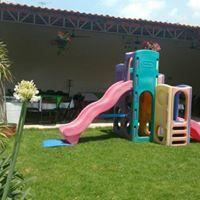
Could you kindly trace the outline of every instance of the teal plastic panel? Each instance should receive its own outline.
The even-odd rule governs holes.
[[[133,70],[133,74],[132,77],[134,86],[133,93],[133,108],[131,125],[131,129],[132,141],[145,141],[147,142],[152,140],[154,131],[153,129],[154,119],[154,115],[155,93],[155,87],[157,82],[158,74],[159,53],[155,51],[147,50],[139,50],[135,52],[134,53],[133,62],[132,66]],[[150,129],[151,135],[149,136],[139,136],[138,132],[139,112],[139,103],[140,95],[144,92],[145,92],[148,91],[152,96],[152,103],[151,116]]]

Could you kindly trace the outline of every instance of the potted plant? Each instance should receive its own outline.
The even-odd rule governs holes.
[[[12,124],[8,124],[7,118],[6,107],[5,86],[6,81],[7,82],[11,82],[12,81],[12,77],[10,69],[10,65],[11,65],[10,61],[8,57],[8,51],[5,44],[4,43],[0,41],[0,130],[1,134],[8,136],[9,136],[13,135],[16,131],[16,124],[10,123]]]

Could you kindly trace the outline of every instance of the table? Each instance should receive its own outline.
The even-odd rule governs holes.
[[[41,95],[41,97],[39,101],[37,102],[30,103],[29,101],[28,106],[28,108],[38,109],[41,113],[42,110],[49,110],[61,108],[62,109],[72,108],[74,107],[74,103],[72,98],[71,102],[62,102],[63,95]],[[45,98],[54,99],[56,100],[56,103],[47,102],[43,102],[44,97]]]
[[[53,95],[47,94],[42,94],[41,97],[41,99],[47,98],[51,99],[55,99],[56,101],[56,108],[59,108],[59,104],[60,104],[64,95],[55,95],[51,94]]]

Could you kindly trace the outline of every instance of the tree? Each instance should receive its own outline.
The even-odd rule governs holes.
[[[11,65],[10,61],[8,57],[8,51],[6,46],[5,43],[4,43],[0,41],[0,123],[3,124],[7,124],[6,109],[5,89],[5,82],[8,81],[8,82],[12,80],[12,76],[10,70],[10,65]]]

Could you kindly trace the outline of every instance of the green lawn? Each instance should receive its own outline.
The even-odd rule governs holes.
[[[36,177],[36,179],[32,184],[32,189],[33,199],[38,200],[94,200],[98,199],[105,200],[119,200],[150,199],[154,200],[167,199],[185,199],[200,199],[200,143],[193,143],[185,147],[171,148],[152,143],[135,143],[116,137],[112,132],[112,128],[99,128],[97,129],[88,129],[81,139],[79,144],[71,147],[45,148],[42,147],[42,141],[46,139],[60,138],[59,130],[25,130],[24,134],[17,166],[26,177]]]

